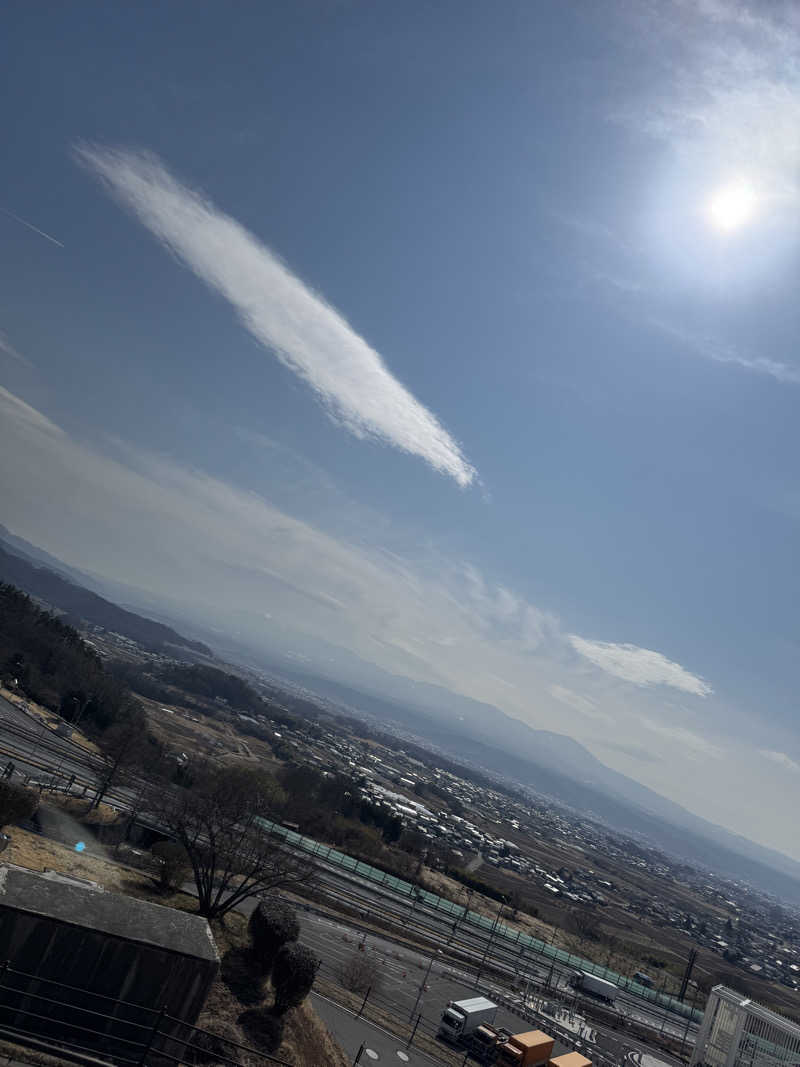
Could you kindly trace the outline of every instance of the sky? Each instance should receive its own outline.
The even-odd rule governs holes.
[[[351,681],[375,668],[489,702],[528,724],[573,736],[604,762],[713,821],[800,859],[793,814],[800,802],[800,724],[797,718],[800,327],[800,16],[797,5],[724,0],[544,3],[188,2],[147,5],[10,2],[0,37],[0,107],[7,140],[0,190],[0,522],[74,566],[131,587],[173,613]]]

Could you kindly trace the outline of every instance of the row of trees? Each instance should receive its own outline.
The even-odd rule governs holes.
[[[246,680],[225,670],[206,664],[173,663],[158,667],[148,667],[122,660],[114,660],[109,665],[109,670],[115,678],[140,695],[159,702],[194,705],[195,700],[215,705],[212,714],[223,720],[232,720],[235,711],[265,715],[277,722],[295,725],[299,722],[296,716],[261,696]],[[237,727],[246,732],[261,733],[254,724],[237,723]],[[271,740],[273,730],[265,727],[264,739]]]
[[[285,816],[310,834],[319,834],[336,844],[344,843],[337,839],[337,830],[342,833],[343,828],[337,825],[337,820],[352,820],[378,829],[384,841],[390,843],[398,840],[402,831],[402,820],[391,814],[385,806],[376,805],[360,797],[361,781],[345,774],[326,774],[305,765],[288,764],[279,771],[279,781],[286,794]]]

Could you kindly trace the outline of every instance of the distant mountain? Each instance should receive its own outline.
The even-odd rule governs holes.
[[[213,653],[205,644],[186,638],[170,627],[126,610],[78,584],[64,575],[77,573],[47,554],[24,542],[19,546],[20,539],[15,539],[16,544],[7,539],[8,532],[3,526],[0,530],[0,580],[13,585],[62,612],[68,615],[130,638],[148,649],[175,655],[182,649],[206,657],[212,657]],[[46,558],[48,566],[41,566]]]
[[[39,547],[14,534],[4,525],[0,524],[0,546],[15,555],[37,566],[44,566],[65,578],[80,585],[92,587],[91,577],[87,574],[69,566]]]
[[[378,694],[324,677],[294,670],[293,676],[315,691],[380,720],[396,724],[447,753],[515,781],[600,820],[617,829],[637,834],[670,854],[734,878],[740,878],[788,900],[800,902],[800,864],[784,854],[765,847],[707,821],[625,775],[610,769],[574,739],[554,732],[536,729],[508,716],[495,707],[434,686],[385,673]]]

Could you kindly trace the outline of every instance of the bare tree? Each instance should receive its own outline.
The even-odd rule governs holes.
[[[381,984],[381,970],[376,960],[362,952],[357,951],[352,953],[339,964],[336,973],[342,986],[349,991],[362,994],[371,989],[376,992]]]
[[[519,911],[522,905],[522,896],[521,892],[518,888],[514,888],[508,893],[507,898],[511,919],[514,920],[517,918]]]
[[[606,938],[607,951],[606,966],[610,968],[613,957],[621,947],[622,943],[621,939],[616,934],[609,934]]]
[[[130,720],[117,723],[110,727],[101,737],[100,742],[105,760],[105,765],[91,807],[97,808],[113,785],[118,784],[126,777],[126,773],[140,766],[143,760],[146,743],[146,737],[143,733],[141,718],[137,717]]]
[[[581,941],[590,940],[595,941],[599,939],[600,933],[600,929],[598,921],[595,915],[587,909],[574,909],[569,914],[570,925]]]
[[[279,838],[265,832],[259,823],[259,817],[268,816],[280,803],[283,795],[274,779],[262,771],[246,768],[221,768],[208,765],[197,770],[192,788],[168,792],[161,790],[150,802],[151,811],[186,851],[197,888],[200,914],[210,918],[221,917],[244,900],[307,880],[314,868],[309,860],[289,847]]]

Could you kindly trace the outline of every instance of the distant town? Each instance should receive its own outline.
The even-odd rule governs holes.
[[[428,867],[463,872],[478,884],[532,912],[542,930],[598,959],[626,962],[629,970],[647,971],[655,986],[677,990],[690,946],[702,949],[696,975],[750,981],[760,997],[787,1012],[800,1015],[791,998],[769,993],[769,982],[791,992],[800,987],[800,911],[751,886],[688,864],[583,814],[578,813],[479,767],[448,768],[449,758],[404,730],[362,714],[365,736],[359,736],[355,712],[252,667],[241,672],[281,718],[240,710],[218,697],[213,703],[237,728],[236,733],[244,742],[255,728],[268,739],[272,757],[354,779],[363,798],[400,821],[406,840],[413,840]],[[86,638],[105,659],[124,657],[155,666],[170,662],[169,657],[149,652],[128,637],[95,627]],[[320,715],[312,721],[297,720],[275,692],[279,688],[317,706]],[[199,702],[195,710],[174,709],[162,712],[200,723],[210,710]],[[239,744],[220,738],[211,743],[221,758],[235,757]]]

